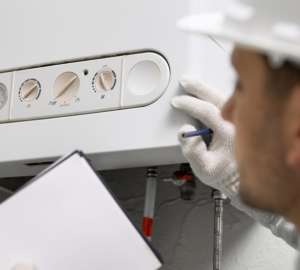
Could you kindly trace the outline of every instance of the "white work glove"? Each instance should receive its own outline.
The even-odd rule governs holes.
[[[184,112],[197,119],[213,131],[213,137],[208,149],[201,136],[186,138],[182,138],[182,133],[197,130],[192,125],[185,125],[179,130],[178,138],[181,143],[183,153],[192,167],[193,171],[200,180],[206,184],[222,192],[231,199],[237,194],[239,185],[236,161],[234,157],[233,144],[235,133],[233,125],[222,119],[220,110],[224,103],[224,99],[220,93],[208,85],[197,79],[190,76],[185,75],[180,78],[180,84],[186,92],[194,96],[182,96],[174,97],[171,102],[172,107]]]
[[[186,96],[180,96],[172,99],[171,105],[175,108],[186,113],[199,120],[209,128],[213,130],[213,137],[208,149],[201,136],[187,138],[183,138],[181,134],[185,132],[195,131],[194,127],[190,125],[183,126],[180,130],[178,136],[183,152],[197,177],[206,184],[221,191],[230,199],[232,205],[256,219],[261,224],[271,230],[273,234],[283,239],[294,248],[299,249],[298,244],[298,237],[296,227],[278,215],[257,210],[247,206],[242,202],[238,192],[239,182],[239,177],[233,151],[233,144],[235,133],[234,126],[222,119],[220,110],[224,103],[224,99],[220,93],[206,84],[190,76],[182,76],[180,80],[180,84],[187,92],[196,97]]]

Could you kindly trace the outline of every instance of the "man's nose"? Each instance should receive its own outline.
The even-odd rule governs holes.
[[[233,116],[234,100],[234,92],[229,99],[224,105],[221,111],[221,112],[223,119],[224,119],[232,123],[233,123]]]

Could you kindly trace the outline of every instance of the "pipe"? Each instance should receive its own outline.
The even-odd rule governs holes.
[[[146,189],[145,200],[144,213],[142,230],[144,234],[148,239],[150,241],[151,241],[153,222],[155,203],[156,194],[157,176],[157,168],[155,167],[149,167],[147,170],[147,178]]]
[[[227,197],[221,193],[221,192],[217,190],[213,190],[212,196],[215,200],[214,215],[214,242],[213,263],[213,269],[216,270],[221,270],[222,247],[223,227],[223,200]]]

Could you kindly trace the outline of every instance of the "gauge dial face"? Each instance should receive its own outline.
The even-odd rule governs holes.
[[[0,109],[3,108],[7,101],[8,94],[7,93],[7,89],[4,85],[0,83]]]

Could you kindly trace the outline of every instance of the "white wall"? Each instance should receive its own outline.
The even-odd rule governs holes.
[[[213,223],[213,213],[214,203],[210,198],[211,189],[199,182],[197,191],[194,201],[187,202],[180,199],[178,189],[170,183],[158,181],[156,209],[153,232],[153,245],[163,257],[165,263],[161,270],[212,270]],[[237,210],[227,202],[225,206],[224,215],[223,270],[285,270],[294,269],[297,252],[290,247],[282,240],[274,236],[268,229],[264,228],[245,214]],[[101,173],[108,182],[113,191],[121,201],[131,218],[141,227],[143,210],[146,173],[146,167],[141,169],[106,171]],[[171,175],[179,167],[174,165],[158,167],[159,177]]]
[[[180,200],[178,188],[167,182],[158,181],[156,208],[153,232],[153,239],[152,243],[162,256],[165,264],[160,270],[212,270],[213,223],[213,213],[214,203],[210,198],[211,189],[199,182],[194,201],[189,202]],[[227,201],[224,212],[224,238],[222,270],[286,270],[293,269],[297,253],[283,241],[272,235],[269,230],[262,227],[245,214],[235,209]],[[143,213],[146,173],[146,168],[137,168],[135,169],[128,169],[100,172],[124,207],[131,219],[141,228]],[[158,167],[159,178],[171,175],[179,166],[174,165]],[[0,201],[6,199],[8,195],[0,191]],[[16,178],[10,181],[20,180]]]

